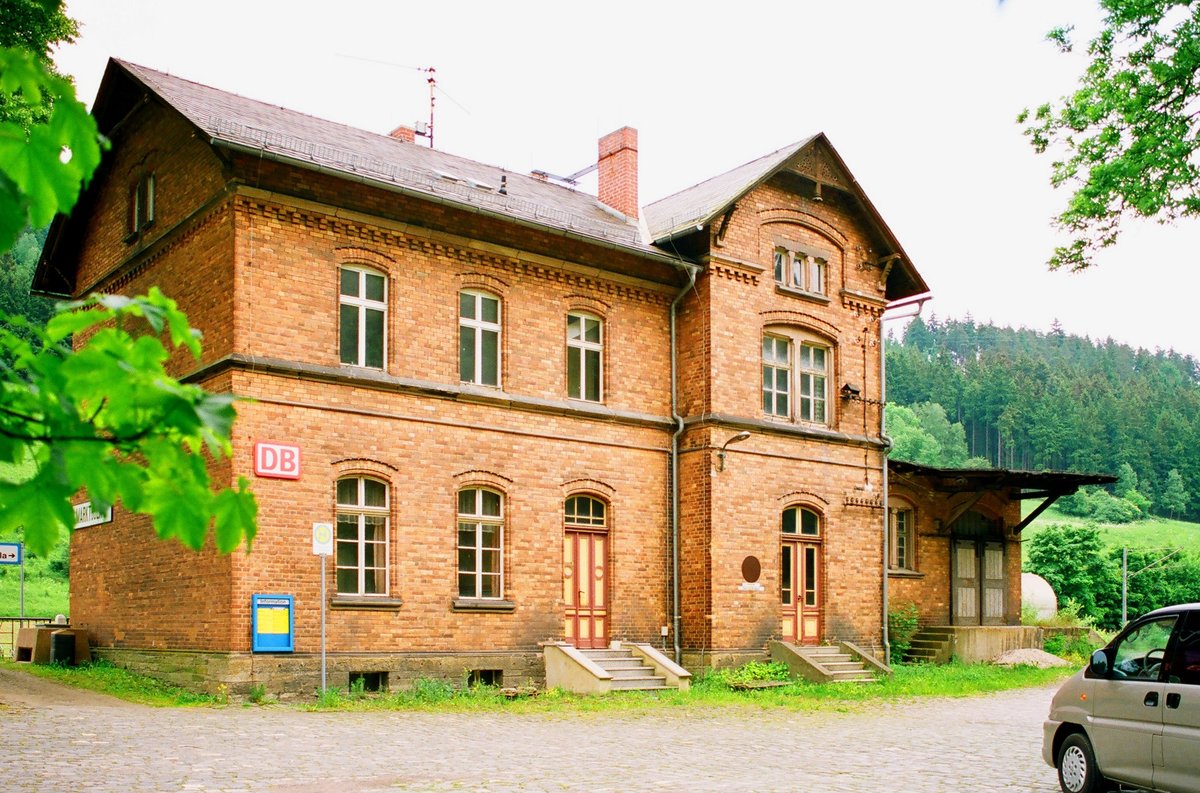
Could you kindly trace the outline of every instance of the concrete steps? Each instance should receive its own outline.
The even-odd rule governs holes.
[[[905,661],[911,663],[945,663],[949,661],[954,634],[952,629],[944,627],[927,627],[915,634],[904,656]]]
[[[809,647],[801,646],[796,649],[800,655],[808,659],[825,671],[828,682],[858,684],[877,682],[876,676],[859,660],[835,646],[821,646]]]
[[[665,676],[656,674],[654,668],[645,664],[643,660],[628,649],[599,649],[595,650],[579,650],[583,655],[612,676],[612,689],[624,691],[652,691],[673,690],[673,686],[667,685]]]

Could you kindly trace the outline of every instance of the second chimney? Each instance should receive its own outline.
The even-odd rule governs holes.
[[[600,138],[598,160],[598,197],[601,202],[631,218],[638,218],[638,157],[636,129],[626,126]]]
[[[415,143],[415,128],[401,125],[397,127],[389,133],[390,137],[409,143]]]

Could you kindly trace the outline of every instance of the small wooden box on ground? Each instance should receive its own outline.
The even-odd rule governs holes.
[[[21,628],[18,634],[14,656],[14,661],[47,664],[58,662],[75,665],[91,661],[90,649],[85,631],[81,629],[73,629],[50,625],[35,627]]]

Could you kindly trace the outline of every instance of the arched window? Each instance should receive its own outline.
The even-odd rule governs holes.
[[[347,266],[340,269],[340,280],[339,349],[341,362],[350,365],[382,369],[386,358],[386,336],[387,288],[386,279],[382,274],[359,267]]]
[[[606,527],[606,503],[592,496],[580,495],[567,498],[565,502],[564,513],[565,523],[569,526],[596,527]]]
[[[801,537],[820,537],[820,516],[812,510],[804,507],[795,506],[784,509],[782,516],[782,525],[781,530],[783,534]]]
[[[335,560],[337,593],[344,595],[387,595],[389,588],[389,569],[388,548],[389,514],[388,486],[382,481],[364,477],[348,477],[337,480],[337,519]]]
[[[494,295],[474,290],[465,290],[459,293],[460,303],[460,332],[459,337],[460,381],[499,387],[501,367],[501,300]]]
[[[597,402],[602,401],[603,363],[603,321],[594,315],[580,312],[571,312],[567,318],[567,389],[569,398]]]
[[[461,598],[498,599],[503,598],[503,496],[497,492],[480,488],[467,488],[458,492],[458,591]]]

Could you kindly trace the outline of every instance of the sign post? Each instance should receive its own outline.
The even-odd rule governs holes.
[[[19,565],[19,617],[24,619],[24,566],[23,543],[0,543],[0,565]]]
[[[320,597],[321,609],[321,692],[324,693],[327,687],[326,664],[326,612],[327,608],[326,585],[326,558],[332,554],[334,549],[333,526],[329,523],[313,523],[312,545],[314,554],[319,556],[321,561],[320,568],[321,593]]]

